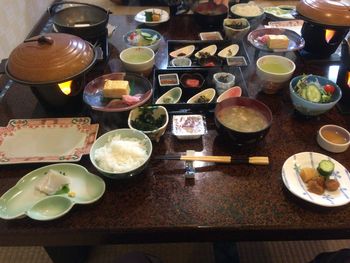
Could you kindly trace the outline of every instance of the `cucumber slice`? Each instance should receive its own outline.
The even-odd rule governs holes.
[[[141,33],[141,37],[142,36],[145,38],[151,38],[152,36],[152,35],[146,32],[141,31],[140,35]]]
[[[314,102],[320,102],[321,100],[322,95],[320,91],[316,85],[312,84],[311,84],[306,87],[306,96],[309,101]]]
[[[329,160],[322,160],[319,164],[317,168],[318,171],[320,175],[328,177],[329,176],[333,173],[334,169],[334,163]]]
[[[301,90],[301,94],[300,94],[302,98],[306,99],[307,100],[306,90],[308,89],[304,88]]]

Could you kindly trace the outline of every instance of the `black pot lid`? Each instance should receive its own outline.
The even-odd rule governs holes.
[[[94,61],[94,51],[90,44],[84,40],[74,35],[59,33],[50,33],[43,36],[36,36],[26,40],[12,51],[8,60],[6,70],[10,77],[21,82],[28,83],[58,83],[63,80],[67,80],[76,76],[91,66]]]

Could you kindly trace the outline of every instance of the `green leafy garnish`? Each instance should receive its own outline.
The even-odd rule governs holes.
[[[70,189],[68,184],[64,185],[61,189],[54,193],[54,195],[57,195],[66,194],[70,192]]]

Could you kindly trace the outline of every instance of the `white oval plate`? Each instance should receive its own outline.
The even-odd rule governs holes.
[[[335,207],[344,205],[350,203],[350,175],[348,170],[338,162],[330,157],[319,153],[311,152],[302,152],[293,155],[286,160],[282,168],[282,179],[287,189],[296,196],[308,202],[325,207]],[[299,175],[300,168],[305,167],[312,167],[317,168],[319,162],[325,159],[331,160],[335,166],[332,176],[336,177],[340,184],[340,188],[336,191],[333,192],[327,191],[322,195],[318,195],[307,191],[307,187]]]
[[[169,20],[170,17],[169,16],[168,12],[162,9],[152,8],[148,9],[143,10],[136,14],[135,19],[135,21],[146,24],[146,25],[153,26],[163,23]],[[160,13],[160,20],[158,21],[146,21],[145,11],[146,12],[153,12]]]

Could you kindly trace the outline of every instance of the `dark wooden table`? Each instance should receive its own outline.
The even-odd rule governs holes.
[[[146,170],[138,176],[129,180],[111,180],[104,178],[106,183],[106,192],[98,202],[90,205],[77,205],[65,216],[54,221],[40,222],[27,218],[7,221],[0,219],[0,246],[18,246],[37,245],[49,247],[56,246],[91,246],[101,244],[146,242],[217,241],[337,239],[350,238],[350,206],[328,209],[311,205],[290,194],[282,182],[281,169],[284,162],[289,156],[299,152],[312,151],[326,154],[337,160],[349,169],[350,151],[338,154],[327,153],[317,145],[316,138],[317,130],[324,124],[334,123],[350,130],[350,117],[339,113],[336,107],[322,116],[308,119],[302,118],[295,113],[289,96],[287,84],[276,96],[263,94],[255,73],[255,55],[260,56],[265,53],[255,54],[255,49],[247,44],[251,62],[243,71],[247,87],[247,94],[260,100],[269,106],[273,113],[273,124],[266,138],[254,150],[240,149],[229,146],[224,138],[217,135],[211,114],[207,116],[208,132],[203,138],[191,141],[179,141],[171,133],[170,127],[159,143],[154,143],[154,155],[176,152],[183,152],[190,149],[213,155],[247,154],[269,156],[271,162],[269,166],[229,165],[209,165],[198,168],[193,181],[184,179],[184,163],[177,161],[160,161],[152,160]],[[123,126],[118,121],[122,115],[117,113],[101,114],[92,111],[85,105],[73,112],[47,111],[42,107],[28,87],[13,84],[1,101],[0,108],[0,125],[6,126],[10,119],[76,116],[90,116],[94,122],[100,123],[100,134],[116,126]],[[166,68],[166,40],[198,39],[198,34],[201,30],[193,21],[191,16],[172,17],[169,22],[162,24],[155,28],[163,35],[164,39],[156,56],[156,65],[160,68]],[[122,40],[123,34],[139,25],[134,21],[132,16],[111,16],[110,23],[119,26],[111,39],[111,57],[108,64],[102,66],[102,71],[108,73],[122,70],[118,55],[124,47]],[[43,166],[46,164],[20,164],[0,166],[0,194],[4,193],[29,171]],[[295,74],[308,73],[327,75],[330,66],[335,64],[326,61],[316,62],[304,59],[296,53],[290,52],[285,55],[296,61],[297,67]],[[86,167],[89,171],[98,174],[90,162],[88,156],[84,156],[78,163]],[[102,72],[95,71],[88,75],[91,79]]]

